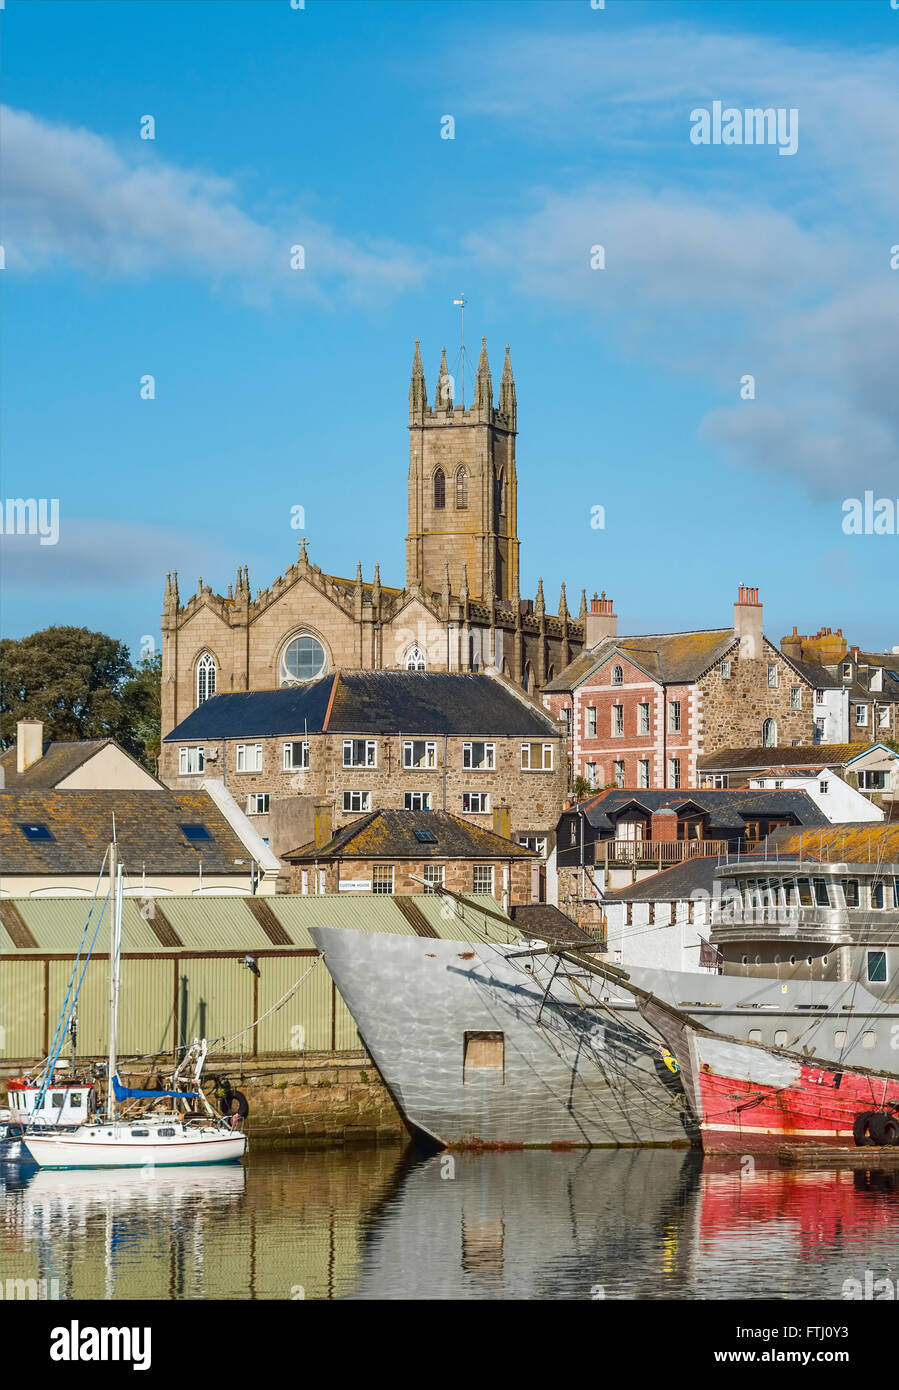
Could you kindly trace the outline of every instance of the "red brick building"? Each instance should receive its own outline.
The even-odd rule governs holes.
[[[688,632],[619,637],[610,600],[594,598],[590,617],[604,633],[545,688],[542,702],[556,719],[567,722],[572,779],[583,776],[593,787],[672,788],[696,786],[696,757],[723,745],[803,743],[811,739],[814,691],[804,673],[763,635],[758,589],[740,586],[732,626]]]

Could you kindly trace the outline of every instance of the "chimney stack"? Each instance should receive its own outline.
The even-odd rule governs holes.
[[[332,808],[330,800],[315,801],[314,808],[314,844],[315,848],[321,848],[329,842],[332,837]]]
[[[43,754],[43,721],[29,719],[17,721],[17,738],[16,742],[17,758],[17,773],[20,775],[42,758]]]
[[[601,597],[595,593],[590,603],[585,622],[585,642],[588,649],[597,645],[603,638],[617,635],[617,616],[613,611],[613,601],[606,598],[604,591]]]
[[[759,659],[763,653],[762,608],[758,598],[759,588],[739,584],[738,598],[734,606],[734,631],[740,640],[739,658],[744,659]]]

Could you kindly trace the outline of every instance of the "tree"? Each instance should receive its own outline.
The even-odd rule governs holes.
[[[132,664],[127,647],[112,637],[83,628],[57,626],[20,639],[0,640],[0,743],[5,748],[15,741],[17,721],[28,718],[43,720],[46,739],[64,741],[111,737],[153,771],[159,746],[159,656],[143,660],[139,669]]]

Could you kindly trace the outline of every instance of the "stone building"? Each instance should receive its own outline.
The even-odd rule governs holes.
[[[848,644],[840,628],[822,627],[814,636],[800,635],[795,625],[792,634],[781,639],[781,651],[806,677],[814,688],[814,743],[821,744],[868,743],[875,739],[894,740],[899,736],[899,648],[880,653],[868,653]]]
[[[582,593],[579,616],[569,614],[564,584],[557,614],[548,613],[541,580],[533,599],[520,596],[516,465],[517,403],[508,348],[496,407],[486,345],[482,344],[471,408],[455,405],[444,354],[433,403],[429,407],[422,359],[416,342],[409,396],[410,447],[405,587],[382,586],[378,564],[371,579],[338,577],[310,562],[304,539],[297,560],[266,589],[251,593],[247,567],[238,567],[236,582],[222,595],[200,580],[195,593],[182,602],[176,573],[167,577],[162,618],[162,735],[166,735],[211,694],[289,687],[342,667],[363,670],[401,669],[467,672],[495,669],[530,693],[540,692],[585,646],[586,598]]]
[[[375,810],[448,811],[524,844],[544,857],[550,849],[568,785],[564,734],[548,713],[502,676],[477,673],[339,671],[287,689],[215,696],[204,703],[163,739],[160,762],[162,779],[170,786],[188,790],[213,773],[220,777],[277,855],[313,839],[315,821],[325,814],[337,829]]]
[[[569,728],[573,778],[584,777],[593,787],[672,788],[696,786],[697,757],[723,745],[803,743],[811,741],[813,689],[805,673],[764,636],[758,589],[740,585],[732,627],[677,633],[619,637],[611,604],[593,620],[609,625],[605,636],[579,654],[572,663],[545,687],[542,703]]]
[[[513,904],[527,905],[536,900],[537,856],[526,847],[444,811],[381,810],[360,818],[333,834],[327,816],[317,823],[315,840],[281,856],[290,867],[290,891],[299,894],[345,892],[409,895],[446,889],[453,894],[491,894],[507,911]],[[419,911],[410,905],[410,914]]]

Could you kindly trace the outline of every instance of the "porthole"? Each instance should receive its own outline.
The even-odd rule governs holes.
[[[793,967],[796,963],[796,958],[794,954],[789,957],[789,964]]]
[[[757,966],[761,964],[762,959],[759,953],[755,957],[755,963]]]
[[[822,966],[827,966],[829,958],[827,954],[822,957]]]
[[[774,956],[774,964],[777,965],[781,964],[782,958],[779,953]]]
[[[748,964],[748,956],[744,954],[741,958],[741,964],[745,966]]]
[[[813,963],[813,958],[810,953],[806,958],[806,964],[811,967]]]

